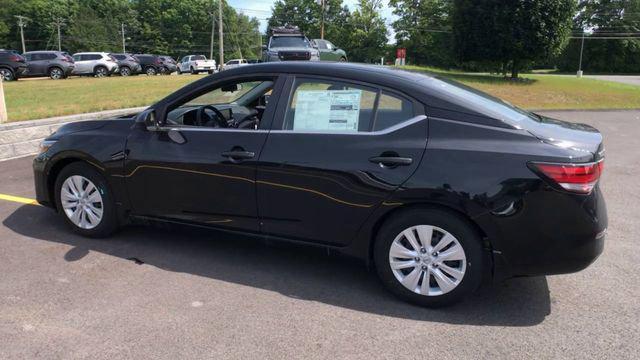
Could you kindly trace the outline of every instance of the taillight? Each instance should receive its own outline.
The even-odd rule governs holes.
[[[161,64],[161,63],[160,59],[156,59],[155,62],[155,64]]]
[[[10,61],[15,62],[24,62],[24,58],[22,56],[18,55],[13,55],[9,56]]]
[[[568,191],[583,194],[589,194],[593,189],[597,183],[604,169],[604,160],[591,163],[563,164],[561,163],[530,163],[534,171],[537,171],[556,184]]]

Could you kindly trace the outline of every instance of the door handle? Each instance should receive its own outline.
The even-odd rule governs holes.
[[[255,153],[254,152],[239,150],[234,150],[230,151],[222,152],[221,156],[229,158],[233,160],[244,160],[251,159],[255,157]]]
[[[401,166],[407,166],[412,164],[413,160],[412,158],[395,156],[377,156],[369,158],[370,162],[378,164],[382,166],[390,167]]]

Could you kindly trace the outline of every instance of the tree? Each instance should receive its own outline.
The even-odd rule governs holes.
[[[387,30],[384,18],[380,17],[381,0],[358,0],[358,7],[349,18],[347,30],[345,36],[350,59],[354,61],[365,62],[375,62],[385,55],[387,39]]]
[[[640,22],[640,0],[582,0],[579,5],[578,15],[574,20],[574,38],[559,59],[557,65],[562,71],[574,71],[578,68],[581,45],[580,36],[584,28],[586,32],[582,66],[585,71],[609,73],[640,73]]]
[[[450,32],[451,28],[451,18],[452,2],[448,0],[390,0],[389,3],[394,9],[393,13],[399,18],[393,23],[397,45],[407,49],[407,59],[412,63],[450,68],[455,64],[451,45],[452,37]]]
[[[272,9],[272,15],[269,19],[268,24],[269,29],[274,27],[287,25],[298,26],[305,35],[310,38],[320,38],[320,31],[322,15],[322,7],[314,0],[277,0]],[[329,40],[336,45],[342,47],[349,41],[347,28],[350,15],[349,9],[342,4],[342,0],[326,0],[325,11],[325,38]]]
[[[549,58],[560,53],[566,44],[571,31],[573,17],[575,13],[575,0],[512,0],[508,1],[498,0],[477,1],[473,0],[454,0],[452,20],[454,44],[457,57],[463,62],[478,62],[488,65],[498,66],[504,69],[510,68],[512,78],[517,78],[520,71],[527,62]]]

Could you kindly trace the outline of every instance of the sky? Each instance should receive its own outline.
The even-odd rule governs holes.
[[[273,3],[277,0],[227,0],[227,3],[238,10],[251,17],[255,17],[259,19],[261,24],[260,30],[263,32],[266,31],[267,24],[267,20],[271,15],[271,10]],[[393,34],[390,23],[395,19],[392,13],[392,9],[388,6],[388,2],[385,0],[381,14],[383,18],[385,18],[389,28],[389,40],[393,40]],[[352,11],[356,8],[357,0],[343,0],[343,3]]]

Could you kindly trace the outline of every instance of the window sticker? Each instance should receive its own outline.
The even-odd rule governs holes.
[[[293,129],[301,131],[313,130],[314,131],[336,131],[357,132],[359,119],[361,94],[362,90],[353,89],[355,90],[299,90],[297,93],[297,101],[295,111]]]

